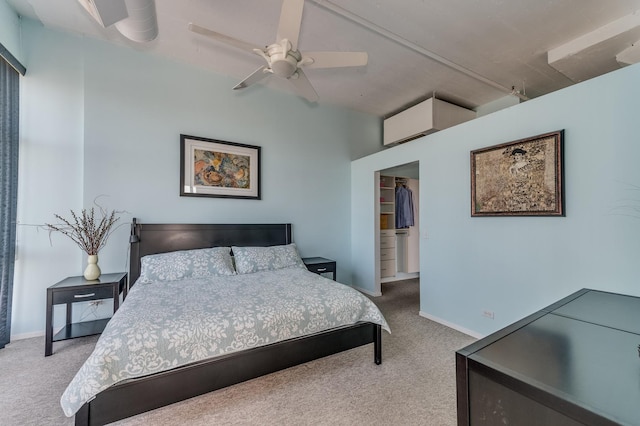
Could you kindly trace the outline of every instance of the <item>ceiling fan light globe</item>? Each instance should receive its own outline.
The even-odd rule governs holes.
[[[273,73],[281,77],[288,78],[294,74],[296,70],[296,66],[287,61],[284,60],[280,61],[272,62],[272,67]]]
[[[271,69],[273,73],[281,77],[285,78],[289,78],[296,72],[297,68],[298,60],[293,56],[289,54],[275,53],[270,57]]]

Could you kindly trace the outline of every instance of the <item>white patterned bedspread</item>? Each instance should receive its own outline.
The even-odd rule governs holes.
[[[82,405],[98,393],[118,382],[155,373],[216,356],[272,343],[362,321],[380,324],[385,330],[390,331],[382,314],[370,300],[356,290],[300,268],[288,268],[279,270],[231,276],[163,282],[135,283],[123,304],[110,321],[99,339],[93,352],[78,372],[61,397],[61,405],[66,416],[73,416]]]

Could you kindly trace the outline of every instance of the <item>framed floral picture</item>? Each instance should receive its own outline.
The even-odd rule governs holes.
[[[180,195],[185,196],[260,199],[260,156],[261,148],[257,146],[204,138],[186,135],[180,135],[181,152],[180,159]]]
[[[524,139],[471,151],[471,216],[565,216],[563,170],[563,155],[564,131],[561,130]]]

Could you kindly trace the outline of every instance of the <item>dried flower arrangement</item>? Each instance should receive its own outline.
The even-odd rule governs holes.
[[[72,219],[67,219],[57,214],[53,214],[61,223],[56,225],[52,224],[45,224],[45,226],[50,232],[57,231],[68,237],[80,247],[83,251],[89,255],[97,255],[100,250],[104,247],[111,233],[115,230],[114,225],[119,219],[116,215],[116,211],[108,212],[100,207],[101,217],[96,221],[95,210],[92,206],[91,210],[83,209],[79,215],[70,209]]]

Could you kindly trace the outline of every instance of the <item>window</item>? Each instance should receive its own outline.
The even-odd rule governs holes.
[[[20,74],[24,74],[25,68],[0,44],[0,348],[4,347],[10,340],[11,323],[11,310],[15,254],[17,195],[19,136],[19,84]]]

